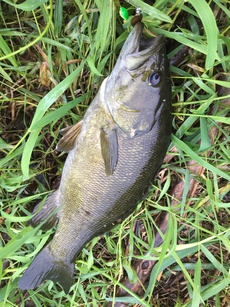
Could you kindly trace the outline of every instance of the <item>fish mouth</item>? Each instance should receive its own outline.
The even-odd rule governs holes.
[[[134,27],[129,38],[126,42],[123,47],[123,56],[125,57],[125,61],[127,69],[132,70],[134,70],[143,65],[154,53],[158,53],[165,46],[164,41],[164,36],[162,35],[156,36],[158,37],[147,39],[149,38],[144,38],[142,34],[143,32],[144,26],[142,22],[138,22]]]
[[[144,38],[142,34],[143,33],[144,25],[142,22],[138,22],[134,27],[133,32],[134,32],[133,41],[133,52],[129,53],[131,54],[135,54],[137,53],[140,55],[150,51],[158,51],[164,43],[164,36],[162,35],[157,36],[153,38]]]

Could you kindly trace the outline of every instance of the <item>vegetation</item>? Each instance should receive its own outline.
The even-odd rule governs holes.
[[[122,306],[119,302],[132,306],[230,306],[230,182],[229,164],[230,58],[230,19],[229,0],[206,0],[172,1],[158,0],[151,6],[139,0],[122,1],[78,0],[57,0],[23,1],[1,0],[0,5],[0,203],[1,208],[0,231],[0,272],[1,276],[0,293],[0,306],[110,306]],[[36,290],[22,291],[17,288],[20,276],[36,254],[52,237],[53,230],[45,233],[28,225],[34,206],[58,185],[64,161],[66,156],[55,151],[60,129],[81,119],[103,80],[111,71],[124,41],[131,29],[130,18],[134,15],[136,6],[141,7],[147,35],[164,34],[167,39],[168,56],[171,62],[173,129],[172,140],[163,166],[146,199],[129,218],[104,236],[92,240],[83,250],[76,263],[74,283],[69,294],[65,295],[60,286],[48,280]],[[132,283],[137,282],[137,267],[141,258],[156,262],[146,281],[135,292],[126,288],[124,281],[128,277]],[[125,22],[119,14],[120,5],[126,8],[131,17]],[[154,244],[158,231],[163,245]],[[115,294],[122,290],[129,291],[123,298]],[[163,232],[162,223],[166,219],[167,231]]]

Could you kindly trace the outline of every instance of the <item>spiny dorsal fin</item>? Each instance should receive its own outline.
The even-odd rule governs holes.
[[[101,127],[100,136],[101,151],[105,166],[105,171],[107,176],[109,176],[113,174],[118,160],[118,146],[117,133],[115,129],[107,131],[106,131],[102,128]]]
[[[67,127],[61,130],[60,132],[63,136],[58,143],[56,147],[57,152],[58,151],[61,151],[68,152],[74,148],[75,142],[81,131],[83,120],[80,121],[74,125]]]
[[[45,231],[54,227],[58,220],[58,211],[59,207],[58,200],[58,194],[57,196],[58,191],[55,191],[48,196],[44,204],[41,209],[39,207],[41,206],[41,202],[36,205],[34,209],[34,213],[35,213],[34,217],[32,218],[30,222],[31,226],[35,228],[36,227],[43,222],[44,222],[40,229],[44,230]]]

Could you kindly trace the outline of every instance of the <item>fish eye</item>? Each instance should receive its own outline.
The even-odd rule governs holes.
[[[161,74],[158,72],[154,72],[150,74],[149,79],[149,84],[147,84],[154,87],[156,86],[160,83],[161,79]]]

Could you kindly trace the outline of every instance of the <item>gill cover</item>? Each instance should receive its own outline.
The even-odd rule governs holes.
[[[146,133],[151,130],[158,118],[164,104],[167,105],[169,104],[171,90],[170,88],[168,63],[166,53],[164,40],[164,36],[159,36],[153,39],[146,39],[142,38],[143,24],[138,22],[128,37],[122,49],[117,62],[110,76],[106,79],[105,90],[105,101],[115,123],[125,132],[127,136],[132,137]]]

